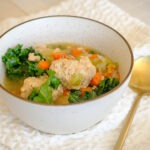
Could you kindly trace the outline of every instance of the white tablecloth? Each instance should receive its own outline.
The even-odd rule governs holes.
[[[88,130],[76,134],[64,135],[55,135],[43,133],[36,130],[28,126],[15,117],[9,110],[0,97],[0,150],[6,149],[19,150],[65,150],[112,150],[114,145],[116,142],[122,127],[125,118],[134,100],[135,94],[128,86],[122,95],[122,96],[118,104],[114,108],[109,116],[102,121],[102,122]],[[55,15],[61,14],[62,15],[73,15],[86,17],[94,19],[102,22],[112,27],[120,32],[127,40],[130,44],[133,50],[135,58],[146,55],[150,55],[150,27],[135,18],[133,18],[128,14],[124,12],[119,8],[107,0],[69,0],[64,2],[59,5],[44,11],[26,17],[20,18],[11,18],[0,23],[0,34],[1,34],[11,27],[19,23],[29,19],[38,17],[42,16]],[[150,96],[143,96],[138,110],[135,117],[126,142],[124,146],[124,150],[150,150],[150,100]]]

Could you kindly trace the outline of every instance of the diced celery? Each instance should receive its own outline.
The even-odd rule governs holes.
[[[101,72],[102,71],[106,70],[106,67],[107,63],[103,61],[99,58],[93,58],[95,59],[91,59],[92,64],[96,67],[97,70]]]
[[[105,61],[107,64],[112,63],[112,61],[107,57],[106,56]]]
[[[93,58],[95,59],[90,59],[92,63],[95,67],[102,62],[99,58]]]
[[[51,64],[53,60],[54,60],[52,56],[48,56],[50,57],[47,57],[46,61],[50,64]]]
[[[40,52],[44,58],[47,58],[48,57],[53,53],[54,49],[48,49],[44,50]]]
[[[97,50],[93,49],[90,49],[88,50],[90,54],[97,54]]]
[[[98,64],[96,67],[98,71],[103,72],[107,69],[106,66],[107,68],[107,63],[105,62],[101,62],[103,63]]]
[[[107,67],[110,68],[115,67],[113,68],[118,68],[119,66],[120,65],[116,62],[112,62],[108,64]]]
[[[83,79],[83,75],[81,74],[74,74],[76,73],[72,74],[70,81],[70,85],[73,86],[79,86],[81,83]]]

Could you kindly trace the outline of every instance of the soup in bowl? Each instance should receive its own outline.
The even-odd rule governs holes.
[[[133,57],[131,49],[126,40],[116,31],[110,27],[102,23],[85,18],[69,16],[52,16],[50,17],[46,17],[34,19],[23,23],[9,30],[1,36],[0,45],[1,52],[0,53],[1,58],[0,65],[1,69],[0,84],[1,87],[0,92],[3,99],[14,114],[23,121],[34,128],[38,129],[45,132],[57,134],[66,134],[79,132],[90,127],[105,118],[114,106],[119,100],[120,96],[127,85],[133,64]]]

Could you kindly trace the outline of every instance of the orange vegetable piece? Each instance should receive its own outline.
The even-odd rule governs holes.
[[[69,94],[70,92],[70,91],[66,89],[65,91],[64,89],[63,95],[65,96]]]
[[[120,81],[120,76],[119,72],[117,72],[116,76]]]
[[[105,72],[104,75],[104,77],[111,77],[111,73],[107,72]]]
[[[47,61],[42,60],[38,63],[38,67],[45,70],[49,69],[50,65]]]
[[[90,57],[91,59],[98,58],[98,54],[91,54]]]
[[[79,57],[82,53],[82,51],[77,49],[75,49],[71,51],[71,54],[75,57]]]
[[[65,54],[60,52],[56,52],[51,54],[54,59],[56,60],[62,58],[66,57],[65,56]]]
[[[83,94],[87,91],[91,91],[93,89],[90,87],[85,87],[87,88],[82,88],[80,89],[81,93],[81,95],[85,95]]]
[[[102,74],[99,72],[97,72],[94,77],[93,77],[91,81],[91,85],[93,85],[97,86],[102,79]]]

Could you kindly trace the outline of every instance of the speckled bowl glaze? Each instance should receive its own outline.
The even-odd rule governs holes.
[[[61,105],[57,106],[53,105],[48,105],[33,103],[22,99],[12,94],[5,89],[3,85],[3,80],[5,73],[4,65],[0,59],[0,94],[12,112],[20,119],[27,124],[36,129],[40,130],[44,132],[58,134],[64,134],[75,133],[86,129],[90,127],[104,119],[110,112],[112,108],[116,105],[125,87],[127,86],[133,65],[133,57],[131,49],[127,41],[116,31],[110,27],[102,23],[89,19],[80,17],[68,16],[49,16],[47,17],[39,18],[28,21],[18,25],[5,33],[0,37],[0,58],[1,58],[9,47],[12,47],[21,42],[25,46],[31,46],[37,44],[49,43],[58,42],[67,42],[76,43],[95,48],[100,50],[104,54],[108,56],[113,60],[119,62],[119,69],[121,76],[121,83],[115,88],[111,91],[103,95],[91,100],[82,103],[66,105]]]

